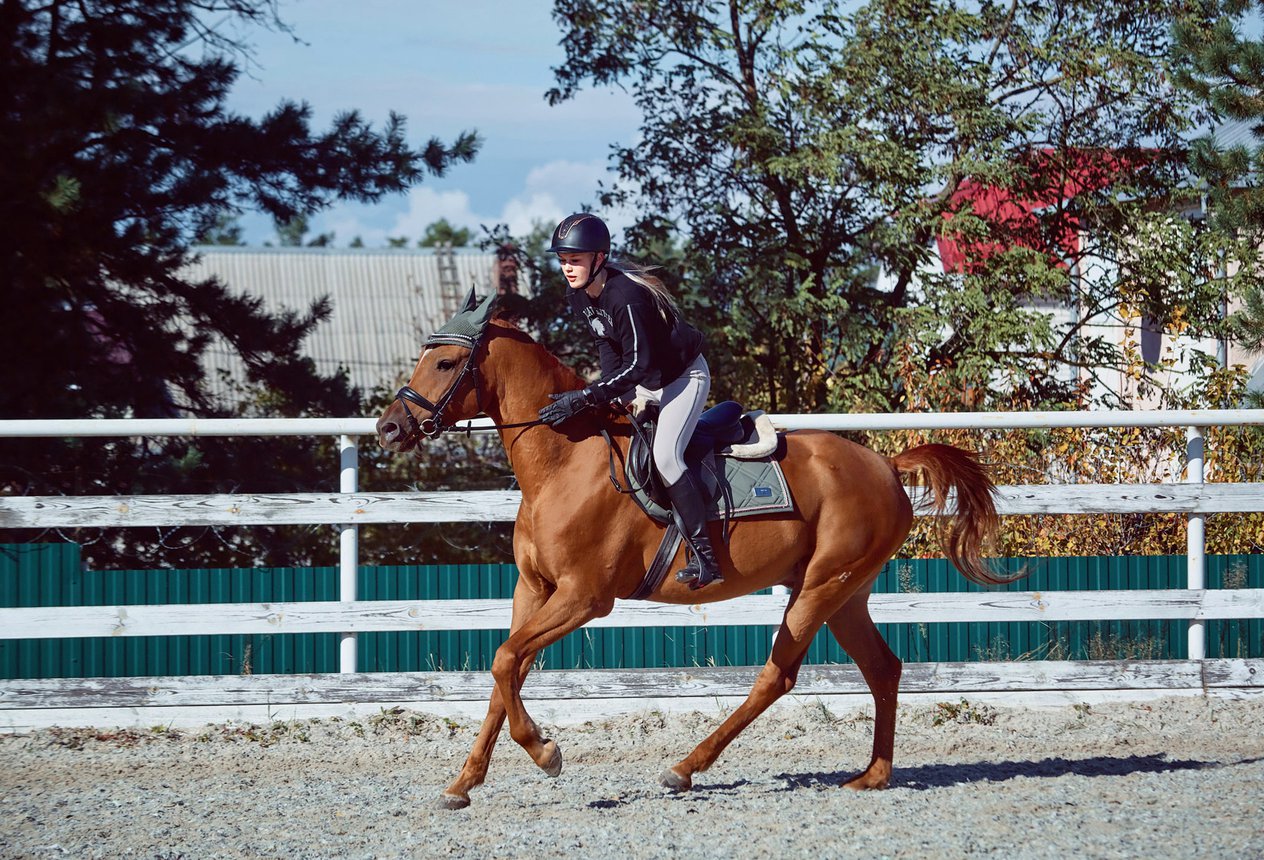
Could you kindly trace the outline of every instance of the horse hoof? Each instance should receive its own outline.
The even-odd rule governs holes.
[[[468,796],[452,794],[445,792],[440,795],[438,803],[439,809],[456,810],[467,808],[470,804],[470,800]]]
[[[673,791],[682,792],[690,790],[692,785],[691,777],[678,774],[674,769],[668,768],[660,774],[659,781],[661,785]]]
[[[887,779],[873,777],[868,774],[862,774],[842,784],[843,788],[855,791],[870,791],[887,789],[888,784]]]
[[[544,749],[547,756],[546,763],[540,765],[541,769],[550,777],[556,777],[561,773],[563,765],[562,755],[558,746],[555,741],[549,740],[545,745]]]

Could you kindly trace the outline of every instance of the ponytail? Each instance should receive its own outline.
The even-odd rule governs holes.
[[[650,292],[659,311],[666,322],[673,323],[680,318],[680,312],[674,298],[664,282],[652,273],[660,267],[651,267],[623,261],[607,263],[608,268],[625,276]]]

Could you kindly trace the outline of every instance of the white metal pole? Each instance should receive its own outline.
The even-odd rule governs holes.
[[[340,534],[340,567],[339,600],[344,603],[357,601],[358,555],[358,526],[351,524],[343,524]],[[340,470],[340,493],[354,493],[358,491],[358,454],[357,447],[358,437],[343,434],[339,436]],[[343,632],[340,641],[340,673],[354,673],[357,668],[357,649],[356,634],[352,632]]]
[[[1187,590],[1203,590],[1206,586],[1205,519],[1204,513],[1190,513],[1187,520]],[[1186,483],[1199,484],[1204,483],[1204,433],[1202,427],[1192,426],[1187,429],[1187,458]],[[1206,655],[1205,622],[1200,619],[1193,619],[1188,622],[1188,659],[1201,661]]]

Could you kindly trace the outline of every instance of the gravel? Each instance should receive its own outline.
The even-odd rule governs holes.
[[[872,712],[833,713],[820,705],[786,706],[760,718],[685,795],[659,788],[655,774],[683,756],[719,722],[715,715],[659,713],[546,729],[562,746],[566,766],[558,779],[548,779],[503,732],[486,785],[472,792],[473,806],[456,812],[437,809],[436,796],[460,769],[478,724],[395,709],[364,719],[214,725],[192,730],[51,729],[0,738],[0,857],[74,858],[681,857],[1108,857],[1262,857],[1264,849],[1264,700],[1174,699],[1039,709],[998,708],[961,702],[901,708],[892,788],[859,794],[837,786],[868,763]]]

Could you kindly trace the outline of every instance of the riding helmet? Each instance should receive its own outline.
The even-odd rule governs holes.
[[[610,247],[610,233],[604,222],[592,213],[577,213],[567,217],[561,221],[553,232],[552,241],[548,251],[552,253],[577,253],[600,252],[609,255]]]

